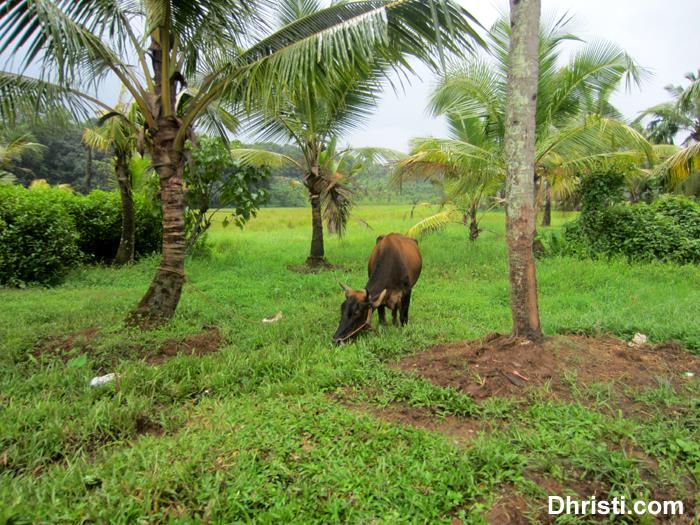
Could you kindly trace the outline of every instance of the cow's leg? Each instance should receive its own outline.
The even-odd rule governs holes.
[[[406,325],[408,322],[408,315],[410,303],[411,294],[411,290],[406,291],[408,292],[404,292],[401,303],[400,317],[401,325]]]
[[[386,319],[386,314],[385,309],[387,308],[383,305],[382,305],[378,307],[378,312],[379,320],[380,324],[385,325],[387,324]]]
[[[398,315],[398,306],[395,306],[392,310],[392,323],[394,326],[398,326],[397,313]]]

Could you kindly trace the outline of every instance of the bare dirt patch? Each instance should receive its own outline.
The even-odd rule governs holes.
[[[222,343],[223,339],[220,332],[216,326],[206,326],[204,330],[197,334],[188,335],[183,338],[169,338],[154,350],[144,349],[143,357],[150,364],[160,364],[180,354],[201,356],[218,351]]]
[[[351,410],[370,414],[377,418],[406,426],[412,426],[442,433],[451,438],[456,444],[465,445],[474,438],[478,432],[491,430],[492,425],[487,421],[475,418],[466,418],[449,415],[443,416],[434,413],[428,409],[396,403],[381,407],[367,403],[353,403],[343,402],[345,406]]]
[[[150,364],[159,365],[180,354],[201,356],[218,351],[223,342],[223,337],[216,326],[205,325],[202,332],[178,338],[170,338],[162,342],[151,345],[135,344],[127,345],[118,354],[100,349],[97,342],[100,332],[99,328],[91,327],[72,333],[46,338],[36,344],[32,353],[36,358],[47,355],[55,356],[66,362],[82,354],[86,354],[92,359],[96,366],[96,371],[101,372],[112,370],[120,359],[127,359],[144,360]]]
[[[327,271],[342,270],[346,270],[345,266],[332,264],[326,261],[319,262],[300,264],[288,264],[287,267],[290,271],[303,274],[315,274]]]
[[[460,389],[479,401],[494,396],[525,396],[534,387],[546,387],[552,396],[568,399],[572,396],[572,383],[587,385],[605,383],[613,385],[616,393],[624,397],[623,386],[636,388],[657,386],[659,377],[667,378],[674,386],[690,381],[697,381],[700,376],[700,358],[687,353],[676,343],[630,347],[627,342],[613,337],[561,336],[549,337],[539,344],[498,334],[490,334],[482,339],[438,345],[403,359],[393,366],[406,371],[414,371],[436,384]],[[633,408],[634,403],[628,399],[630,406],[621,408]]]
[[[149,435],[159,437],[163,435],[165,431],[162,425],[154,421],[145,415],[139,415],[136,419],[135,424],[136,428],[135,428],[137,435]]]
[[[100,329],[96,327],[89,327],[72,333],[58,336],[51,336],[43,339],[37,343],[32,354],[36,357],[47,354],[52,354],[58,356],[65,362],[81,354],[89,351],[94,340],[99,335]]]

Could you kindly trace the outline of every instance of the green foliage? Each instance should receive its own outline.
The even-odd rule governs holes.
[[[700,263],[700,205],[687,198],[679,196],[662,196],[650,205],[645,203],[631,204],[625,202],[623,193],[624,175],[613,170],[586,175],[581,180],[582,212],[578,218],[564,227],[564,239],[555,239],[551,235],[544,240],[550,254],[574,254],[586,257],[604,257],[623,256],[629,261],[671,261],[679,263]]]
[[[50,284],[59,282],[68,269],[80,262],[108,262],[113,258],[119,245],[121,230],[121,216],[120,199],[118,193],[96,190],[85,196],[67,190],[45,185],[38,185],[29,190],[22,187],[3,187],[2,258],[0,283],[14,285],[33,281]],[[136,255],[147,255],[160,249],[161,233],[160,209],[151,201],[139,194],[135,194],[136,244]],[[56,219],[55,225],[46,224],[54,215]]]
[[[118,193],[95,190],[86,196],[75,194],[68,194],[63,201],[68,212],[74,219],[79,235],[79,248],[90,262],[107,262],[113,258],[119,245],[121,230],[121,212],[120,197]],[[160,211],[156,205],[139,194],[134,194],[135,220],[135,249],[136,257],[159,251],[162,231]]]
[[[266,189],[268,193],[268,200],[266,204],[267,207],[305,207],[309,205],[309,200],[305,188],[299,179],[279,176],[271,176],[267,181]]]
[[[233,158],[230,152],[230,146],[220,138],[205,137],[201,138],[196,147],[190,146],[193,162],[185,169],[185,181],[187,188],[185,199],[187,208],[186,213],[186,229],[188,240],[188,249],[192,249],[210,227],[213,213],[222,208],[230,209],[224,221],[224,226],[232,222],[240,228],[254,216],[261,205],[265,203],[268,193],[261,183],[269,176],[269,171],[265,168],[251,166]]]
[[[78,262],[80,254],[77,244],[78,236],[73,219],[62,204],[53,197],[62,190],[42,191],[30,191],[18,186],[0,186],[0,284],[16,286],[32,281],[48,284],[53,284],[61,280],[67,271]]]
[[[123,328],[123,314],[137,299],[159,260],[149,257],[121,269],[97,266],[68,274],[66,285],[54,289],[0,290],[0,520],[19,523],[133,523],[201,522],[222,523],[451,523],[455,517],[467,523],[485,523],[487,510],[505,494],[522,497],[534,507],[546,506],[548,496],[534,483],[546,478],[564,494],[594,482],[599,495],[612,491],[644,498],[661,491],[693,503],[700,480],[700,381],[676,377],[675,389],[631,391],[638,413],[617,412],[616,399],[592,400],[582,380],[569,398],[554,402],[544,388],[523,399],[499,397],[477,402],[459,390],[440,386],[391,366],[394,359],[439,343],[468,339],[511,328],[503,212],[484,212],[481,242],[465,244],[463,226],[454,224],[420,242],[425,264],[412,298],[411,320],[407,328],[380,327],[339,348],[330,344],[342,296],[338,281],[361,286],[367,279],[366,259],[380,232],[403,231],[435,210],[418,208],[409,219],[410,206],[372,206],[356,210],[374,229],[351,221],[346,239],[329,238],[327,250],[342,268],[312,275],[290,272],[287,267],[308,252],[308,209],[265,209],[243,229],[221,227],[218,213],[209,232],[213,258],[189,261],[187,274],[198,290],[185,285],[181,308],[168,326],[148,332]],[[611,333],[627,338],[640,330],[654,342],[674,339],[699,352],[697,283],[700,267],[669,264],[632,265],[616,260],[568,258],[545,258],[537,267],[545,332]],[[165,341],[199,333],[205,323],[217,326],[225,339],[219,351],[201,356],[183,354],[154,366],[132,356],[134,348],[156,349]],[[76,338],[66,360],[52,351],[36,352],[93,325],[100,333]],[[407,424],[417,409],[431,429],[463,424],[469,431],[453,436]],[[120,380],[96,389],[88,386],[91,377],[116,372]],[[281,309],[281,321],[265,325],[259,320]],[[400,410],[406,424],[383,418]],[[554,212],[555,228],[566,217]]]
[[[76,191],[84,189],[88,156],[88,151],[82,141],[83,127],[94,124],[89,122],[78,124],[63,120],[54,120],[48,118],[21,125],[20,127],[33,135],[36,142],[44,146],[41,156],[32,151],[23,154],[10,170],[20,182],[26,185],[33,179],[45,179],[51,184],[70,184]],[[112,161],[107,153],[100,151],[93,151],[92,156],[93,187],[107,188],[109,178],[113,171]]]

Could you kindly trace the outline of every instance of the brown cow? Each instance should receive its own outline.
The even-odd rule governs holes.
[[[385,307],[391,308],[393,324],[397,325],[397,313],[399,313],[401,325],[407,324],[412,289],[421,274],[422,260],[416,239],[395,233],[379,237],[369,259],[368,268],[369,279],[363,290],[354,290],[345,285],[341,285],[345,292],[346,298],[341,307],[341,321],[332,340],[337,343],[343,342],[355,335],[369,325],[373,311],[378,308],[380,324],[386,324]]]

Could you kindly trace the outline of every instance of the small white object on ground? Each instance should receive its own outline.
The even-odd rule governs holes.
[[[632,339],[632,343],[637,346],[639,346],[643,345],[647,343],[648,339],[646,335],[641,333],[636,333]]]
[[[687,372],[685,373],[686,377],[691,378],[695,376],[696,375],[692,372]]]
[[[111,373],[103,376],[98,376],[93,378],[90,382],[90,386],[94,387],[103,385],[112,381],[116,379],[116,373]]]
[[[282,311],[278,311],[275,315],[263,318],[262,322],[265,323],[273,323],[278,321],[282,319],[283,315]]]

